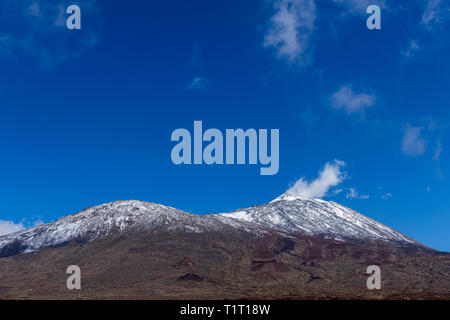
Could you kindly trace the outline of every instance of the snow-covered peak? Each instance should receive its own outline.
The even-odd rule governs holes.
[[[229,213],[221,214],[223,216],[255,224],[261,227],[284,231],[284,233],[313,235],[337,240],[354,239],[360,239],[364,238],[369,239],[400,242],[414,244],[418,244],[414,240],[404,235],[399,232],[335,202],[318,199],[309,199],[298,197],[294,197],[287,195],[282,195],[271,202],[267,204],[253,207]]]
[[[272,203],[280,201],[293,201],[297,200],[304,201],[313,201],[322,202],[326,202],[325,200],[319,199],[312,199],[295,195],[287,194],[289,193],[285,193],[271,201],[270,203]]]
[[[0,237],[0,256],[5,255],[2,251],[12,247],[18,252],[33,252],[45,247],[60,245],[75,239],[88,242],[97,239],[128,232],[180,231],[193,233],[225,230],[229,228],[242,229],[247,230],[252,228],[241,222],[231,219],[224,219],[214,215],[202,216],[181,211],[177,209],[154,203],[131,200],[127,201],[116,201],[88,208],[76,214],[64,217],[54,222]]]

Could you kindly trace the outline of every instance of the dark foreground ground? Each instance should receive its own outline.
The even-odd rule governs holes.
[[[305,236],[291,238],[272,235],[259,238],[246,234],[180,234],[160,233],[156,234],[136,234],[86,243],[81,239],[61,247],[44,249],[36,254],[24,254],[0,259],[0,299],[446,299],[450,299],[450,254],[439,252],[422,247],[405,247],[379,242],[363,241],[350,243]],[[368,276],[365,271],[369,265],[377,265],[381,267],[382,290],[367,290],[366,283]],[[82,290],[67,290],[66,283],[68,276],[65,271],[69,265],[77,265],[81,268]]]

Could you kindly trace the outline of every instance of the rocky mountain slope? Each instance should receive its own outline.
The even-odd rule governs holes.
[[[127,233],[118,237],[107,237],[86,243],[72,241],[61,247],[44,248],[35,253],[21,254],[0,259],[0,298],[7,299],[450,299],[450,254],[438,252],[417,246],[406,246],[391,242],[370,240],[354,242],[345,242],[304,235],[289,237],[273,234],[256,235],[249,232],[226,233],[220,232],[194,233],[178,232]],[[368,277],[366,273],[367,267],[374,264],[381,267],[382,290],[368,290],[366,284]],[[81,270],[81,290],[68,290],[66,286],[68,276],[66,272],[68,265],[78,265]]]
[[[394,230],[337,203],[311,199],[292,198],[284,195],[267,204],[227,213],[200,216],[158,204],[135,201],[118,201],[86,209],[77,214],[65,217],[54,222],[0,237],[0,299],[417,299],[450,299],[450,254],[433,250]],[[67,275],[66,270],[69,265],[80,266],[82,274],[82,290],[68,290],[66,285]],[[368,265],[380,266],[382,274],[382,290],[367,290]]]

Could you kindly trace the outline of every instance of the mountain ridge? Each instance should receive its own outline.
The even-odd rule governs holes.
[[[342,241],[347,241],[357,239],[367,239],[397,242],[409,245],[421,245],[419,242],[357,212],[335,202],[318,199],[309,199],[283,195],[268,203],[226,213],[199,215],[187,212],[161,204],[134,200],[119,200],[87,208],[75,214],[66,216],[53,222],[13,233],[8,235],[0,236],[0,258],[20,253],[36,252],[43,248],[62,245],[75,239],[80,239],[87,242],[103,238],[107,236],[127,232],[152,232],[159,231],[197,233],[214,232],[247,232],[259,235],[269,233],[276,233],[286,235],[304,234]]]
[[[252,299],[450,299],[450,253],[440,252],[424,246],[394,230],[339,204],[318,199],[282,198],[276,201],[228,213],[200,216],[163,205],[132,200],[112,202],[89,208],[51,223],[9,235],[0,237],[0,299]],[[367,267],[375,264],[382,269],[382,290],[367,290]],[[82,271],[82,290],[67,290],[67,269],[69,265],[77,265]]]

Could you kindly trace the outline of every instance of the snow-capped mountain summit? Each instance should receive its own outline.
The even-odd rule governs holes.
[[[51,223],[34,227],[26,230],[0,237],[0,256],[10,255],[9,252],[35,252],[44,247],[60,245],[75,239],[86,241],[91,241],[113,235],[121,234],[125,232],[179,231],[196,233],[203,232],[226,230],[233,227],[248,230],[253,229],[248,224],[214,215],[202,216],[181,211],[177,209],[154,203],[131,200],[127,201],[116,201],[88,208],[74,215],[67,216]],[[2,254],[5,249],[8,253]]]
[[[405,243],[418,244],[416,241],[404,235],[399,232],[335,202],[318,199],[310,199],[284,194],[267,204],[244,209],[229,213],[222,214],[222,216],[249,222],[265,228],[281,230],[286,233],[313,235],[338,240],[365,238],[370,239],[401,242]]]
[[[283,195],[269,203],[228,213],[204,215],[197,215],[159,204],[132,200],[128,201],[117,201],[89,208],[74,215],[67,216],[54,222],[0,237],[0,257],[27,252],[34,252],[45,247],[62,245],[72,240],[79,240],[87,242],[128,232],[153,232],[157,231],[198,233],[213,232],[233,232],[244,231],[259,235],[264,233],[271,232],[287,235],[303,234],[338,240],[359,239],[363,238],[411,244],[418,244],[416,241],[388,227],[339,204],[334,202],[317,199],[307,199]]]
[[[285,193],[271,201],[270,203],[273,203],[279,201],[286,201],[303,200],[309,200],[308,198],[297,196],[292,195]],[[321,200],[319,199],[312,199],[315,200]]]

